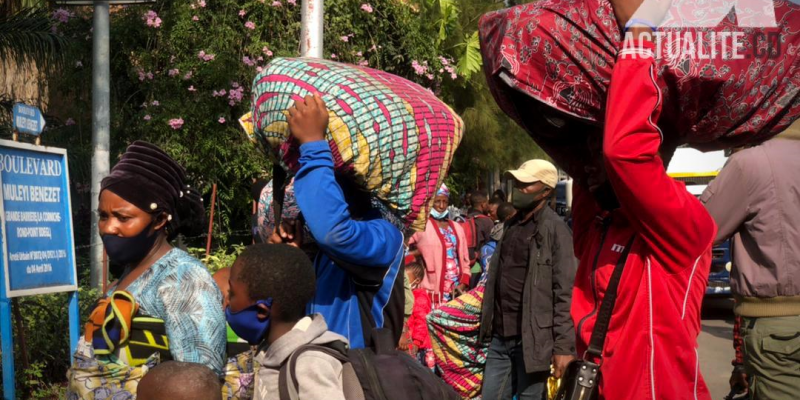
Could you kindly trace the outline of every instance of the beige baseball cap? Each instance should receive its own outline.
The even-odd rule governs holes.
[[[541,182],[547,186],[554,188],[556,187],[558,180],[558,173],[556,167],[551,163],[545,160],[539,159],[535,159],[524,162],[517,170],[511,170],[506,173],[511,175],[517,180],[524,183],[530,183]]]

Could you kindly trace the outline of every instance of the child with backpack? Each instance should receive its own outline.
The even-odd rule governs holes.
[[[337,345],[346,349],[348,342],[343,336],[330,332],[322,315],[305,315],[306,305],[313,297],[315,290],[315,272],[307,256],[298,248],[282,244],[259,244],[247,247],[237,259],[232,268],[229,281],[229,305],[226,311],[227,321],[236,334],[253,345],[259,345],[255,359],[260,365],[255,379],[254,400],[277,400],[281,399],[279,379],[281,367],[288,362],[297,349],[308,344],[321,345]],[[343,365],[339,359],[321,351],[308,350],[291,360],[297,377],[296,389],[300,399],[344,400],[342,375]]]

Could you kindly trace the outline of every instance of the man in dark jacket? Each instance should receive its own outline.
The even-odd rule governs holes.
[[[483,396],[484,400],[510,399],[515,395],[521,400],[542,398],[552,363],[555,367],[555,376],[560,378],[569,362],[575,358],[575,333],[570,311],[573,282],[577,268],[574,256],[571,232],[562,219],[545,204],[552,195],[557,182],[557,171],[554,165],[544,160],[529,160],[517,170],[507,172],[515,179],[515,189],[511,199],[518,212],[505,226],[505,232],[489,265],[489,275],[485,291],[481,319],[481,338],[485,341],[491,340],[484,377]]]

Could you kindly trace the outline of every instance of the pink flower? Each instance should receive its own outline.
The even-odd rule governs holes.
[[[175,68],[177,69],[171,69],[168,71],[168,75],[171,77],[173,77],[179,74],[180,73],[179,69]]]
[[[422,75],[427,73],[428,68],[424,65],[420,65],[417,60],[413,60],[412,63],[412,67],[417,75]]]
[[[224,89],[223,89],[219,91],[214,90],[212,93],[212,97],[222,97],[226,95],[227,93],[228,92]]]
[[[293,6],[296,6],[296,0],[289,0],[286,2]]]
[[[74,14],[70,12],[70,11],[63,8],[60,8],[53,12],[52,18],[57,21],[61,23],[67,23],[69,20]]]
[[[177,118],[175,119],[170,119],[168,123],[172,129],[177,130],[181,129],[185,121],[181,118]]]
[[[340,39],[344,42],[349,42],[349,36],[341,36]]]
[[[366,60],[362,60],[358,62],[358,65],[362,67],[366,67],[369,66],[369,62]]]
[[[453,72],[452,74],[451,72],[451,76],[450,74],[452,80],[456,80],[458,76],[457,75],[457,74]]]
[[[435,77],[431,74],[426,74],[426,76],[429,80],[433,80],[434,78]]]
[[[368,3],[363,3],[360,8],[364,11],[368,13],[372,13],[373,11],[373,10],[372,6]]]
[[[159,101],[155,100],[154,99],[151,103],[152,106],[158,106],[160,105]]]
[[[199,21],[199,17],[196,15],[195,14],[192,18],[192,21]]]
[[[232,106],[241,102],[244,96],[244,87],[241,87],[237,85],[236,87],[228,92],[229,104]]]
[[[282,7],[282,5],[281,1],[277,0],[276,0],[271,3],[272,7]]]
[[[146,24],[148,27],[159,28],[162,22],[162,21],[158,16],[156,12],[152,10],[148,10],[148,12],[143,15],[142,19],[146,21]]]
[[[256,67],[256,71],[259,73],[260,73],[264,70],[263,69],[261,66],[257,66],[259,67]]]
[[[363,55],[364,54],[360,51],[356,53],[357,58],[358,57],[362,57]]]
[[[196,90],[192,84],[188,89],[188,91],[192,92],[196,92]]]
[[[238,14],[240,17],[244,17],[247,13],[244,9],[241,9]]]
[[[154,78],[154,76],[152,72],[148,72],[147,71],[146,76],[148,80],[153,80]]]
[[[188,80],[192,78],[194,72],[190,71],[189,72],[185,74],[183,78],[184,80]]]
[[[151,120],[151,116],[148,114],[143,117],[143,118],[145,121],[149,121]]]
[[[260,56],[255,60],[259,61],[263,61],[265,59],[261,56]]]
[[[71,126],[76,124],[75,120],[74,119],[70,117],[65,122],[65,126]]]
[[[271,57],[273,56],[273,52],[267,47],[265,45],[262,49],[262,51],[267,57]]]
[[[442,56],[439,56],[439,59],[443,66],[445,66],[449,65],[449,60]]]
[[[140,69],[140,70],[136,71],[138,72],[138,78],[140,81],[144,81],[146,76],[144,71]]]
[[[202,60],[207,62],[213,60],[214,60],[215,56],[216,55],[208,53],[204,53],[206,52],[202,50],[198,53],[198,58]]]
[[[205,8],[206,7],[206,3],[205,0],[200,0],[198,3],[198,4],[201,8]]]
[[[249,56],[243,56],[242,61],[245,64],[249,66],[255,66],[256,62],[252,60],[251,60]]]
[[[336,54],[332,53],[330,57],[332,59],[337,59],[337,58]]]
[[[226,121],[227,120],[223,117],[220,117],[218,120],[218,121],[220,124],[224,124]]]
[[[247,29],[254,30],[256,28],[255,24],[251,21],[247,21],[245,24],[245,26]]]

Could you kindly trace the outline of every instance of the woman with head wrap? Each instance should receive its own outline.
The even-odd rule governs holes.
[[[170,243],[178,234],[195,235],[202,229],[205,211],[199,193],[186,184],[185,170],[157,146],[137,140],[131,145],[109,175],[102,181],[99,206],[99,231],[110,261],[124,268],[121,278],[112,286],[92,313],[84,336],[75,355],[75,363],[69,374],[70,384],[70,399],[97,397],[101,393],[109,398],[135,392],[137,382],[145,372],[160,361],[171,360],[204,364],[218,374],[222,373],[225,358],[226,328],[221,294],[203,263],[181,250],[172,247]]]
[[[471,275],[467,243],[463,229],[459,225],[448,218],[450,213],[448,209],[450,190],[443,184],[435,195],[433,206],[425,231],[414,234],[409,241],[409,247],[417,247],[411,252],[416,256],[421,256],[426,266],[426,273],[421,286],[432,294],[434,305],[445,301],[449,301],[467,290]]]

